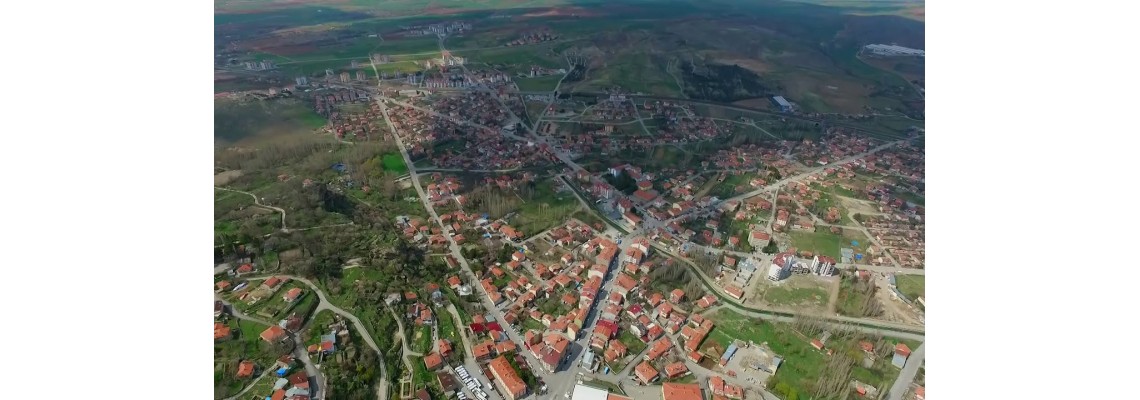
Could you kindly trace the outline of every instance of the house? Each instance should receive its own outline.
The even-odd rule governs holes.
[[[823,350],[824,346],[824,344],[818,339],[812,339],[810,343],[812,347],[816,348],[818,350]]]
[[[688,372],[688,369],[684,363],[685,362],[677,361],[666,366],[665,369],[667,379],[672,379],[680,376]]]
[[[673,342],[667,337],[665,337],[653,342],[645,356],[645,360],[655,360],[660,358],[666,354],[673,346]]]
[[[612,363],[627,355],[629,349],[624,344],[616,339],[613,339],[609,341],[604,354],[606,361]]]
[[[695,351],[691,351],[688,355],[688,359],[693,362],[699,364],[700,362],[703,358],[703,354],[699,352]]]
[[[623,214],[623,220],[627,223],[634,227],[636,227],[641,223],[642,219],[636,215],[631,212],[627,212]]]
[[[439,352],[442,357],[446,357],[450,356],[453,351],[453,348],[450,342],[446,339],[439,339],[438,344]]]
[[[447,282],[450,288],[454,290],[458,288],[462,283],[459,277],[453,275],[447,279]]]
[[[221,315],[225,313],[226,308],[223,302],[219,300],[216,300],[214,304],[214,314],[215,318],[217,318],[221,316]]]
[[[277,288],[284,280],[275,276],[267,279],[263,282],[262,286],[263,288],[272,290]]]
[[[443,357],[439,353],[433,352],[424,357],[425,368],[426,367],[428,371],[434,371],[439,368],[443,365]]]
[[[657,370],[653,368],[651,364],[647,361],[644,361],[635,367],[635,375],[639,381],[644,384],[648,384],[657,380],[659,374]]]
[[[520,252],[516,252],[512,254],[511,259],[512,261],[521,262],[526,260],[526,257],[524,253]]]
[[[727,399],[740,400],[744,396],[742,387],[728,383],[724,379],[719,376],[713,376],[709,378],[709,387],[715,396],[720,396]]]
[[[918,400],[925,400],[925,390],[924,386],[920,386],[915,389],[915,399]]]
[[[255,272],[255,270],[251,264],[243,264],[236,269],[236,276],[240,276],[248,274]]]
[[[683,299],[685,294],[684,291],[678,288],[679,289],[674,289],[670,294],[670,302],[675,303],[680,303]]]
[[[290,384],[297,388],[302,389],[307,391],[310,386],[309,378],[306,371],[302,369],[293,374],[288,377],[288,380]]]
[[[224,280],[217,283],[216,284],[216,289],[215,291],[219,293],[227,290],[231,288],[233,284],[229,281]]]
[[[268,328],[261,333],[260,336],[261,339],[269,343],[277,343],[286,338],[286,331],[281,327],[277,325],[273,325]]]
[[[231,328],[225,324],[220,322],[215,322],[214,329],[214,341],[223,341],[231,338],[232,336]]]
[[[460,388],[459,382],[453,374],[445,372],[440,372],[436,374],[436,378],[439,385],[445,392],[448,392],[456,390]]]
[[[703,400],[703,397],[699,384],[684,384],[667,382],[662,385],[663,400]]]
[[[472,350],[473,354],[477,361],[481,361],[490,359],[494,348],[493,341],[488,341],[478,344],[474,345]]]
[[[767,246],[771,238],[769,234],[761,231],[753,231],[749,237],[749,243],[752,247],[757,248],[761,248]]]
[[[736,299],[741,300],[743,299],[744,293],[740,286],[734,284],[730,284],[725,288],[725,292],[730,296]]]
[[[697,301],[697,306],[701,308],[707,308],[713,306],[717,302],[717,298],[711,294],[707,294]]]
[[[290,303],[298,299],[302,293],[302,288],[293,288],[289,290],[283,295],[283,299],[286,303]]]
[[[244,360],[239,363],[236,376],[240,379],[252,377],[254,373],[255,367],[253,362],[249,360]]]
[[[911,350],[906,344],[900,343],[896,347],[894,353],[892,361],[892,365],[901,368],[904,366],[911,353]]]

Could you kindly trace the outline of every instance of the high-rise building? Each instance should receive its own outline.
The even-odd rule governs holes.
[[[303,76],[300,76],[295,78],[295,82],[297,86],[306,86],[308,85],[308,81],[307,77]]]
[[[356,75],[356,80],[359,81],[365,81],[366,79],[366,75],[364,71],[358,70],[355,75]]]
[[[340,78],[340,82],[345,83],[351,82],[350,81],[350,74],[347,72],[341,72],[339,78]]]

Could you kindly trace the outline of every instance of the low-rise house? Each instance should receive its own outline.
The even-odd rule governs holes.
[[[639,381],[644,384],[648,384],[657,380],[659,376],[658,372],[648,361],[644,361],[635,367],[635,375]]]

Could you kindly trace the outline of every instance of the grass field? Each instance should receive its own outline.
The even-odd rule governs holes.
[[[816,380],[823,377],[827,356],[811,347],[810,339],[795,331],[790,324],[764,322],[749,318],[730,310],[720,310],[710,318],[717,322],[708,339],[722,346],[728,346],[734,339],[753,342],[757,344],[766,343],[771,350],[785,359],[772,379],[787,385],[797,393],[797,398],[808,399]],[[890,366],[889,359],[880,358],[870,369],[856,364],[852,369],[852,378],[880,387],[893,381],[899,370]],[[828,341],[826,346],[842,354],[857,352],[858,336],[848,337],[837,336]],[[918,343],[911,341],[901,341],[913,349]],[[894,340],[888,340],[892,343],[899,342]]]
[[[829,294],[824,290],[820,288],[801,288],[771,287],[765,291],[763,299],[771,304],[778,305],[803,305],[808,302],[814,305],[826,305]]]
[[[851,316],[862,317],[861,308],[868,295],[854,290],[849,280],[844,279],[841,285],[838,299],[836,305],[836,311],[842,315]]]
[[[820,230],[815,232],[792,231],[789,235],[791,238],[791,246],[795,247],[799,250],[805,250],[839,259],[840,255],[840,249],[845,247],[854,249],[856,253],[864,253],[871,243],[860,231],[844,230],[842,234],[834,234],[819,227]],[[852,240],[859,243],[858,247],[852,246]]]
[[[665,71],[664,62],[654,61],[649,53],[627,53],[606,60],[605,66],[598,69],[592,69],[588,72],[587,81],[575,84],[574,91],[598,92],[609,87],[618,86],[634,92],[664,96],[681,97],[681,88],[677,86],[676,80]]]
[[[228,144],[237,143],[247,139],[277,137],[293,134],[308,133],[324,125],[326,120],[296,99],[280,99],[260,101],[238,101],[226,99],[215,100],[214,127],[214,137],[216,142]]]
[[[510,224],[527,236],[535,235],[560,223],[577,210],[580,206],[573,194],[568,192],[558,193],[554,191],[552,179],[536,183],[533,199],[525,201],[520,205],[517,215],[510,219]]]
[[[909,298],[913,300],[925,295],[925,281],[923,275],[896,275],[896,284],[899,291]]]
[[[536,45],[532,46],[508,47],[476,50],[455,50],[453,54],[468,58],[468,63],[484,63],[489,65],[498,66],[501,71],[512,74],[519,73],[529,73],[531,66],[538,66],[548,68],[568,68],[560,55],[551,53],[551,45]]]
[[[560,75],[550,75],[548,76],[529,78],[515,78],[514,80],[521,91],[553,91],[563,77]]]
[[[382,155],[382,159],[384,170],[402,174],[408,172],[408,168],[401,154],[393,153]]]
[[[620,342],[627,346],[628,354],[632,355],[636,355],[642,352],[647,346],[647,345],[627,330],[622,330],[618,338]]]

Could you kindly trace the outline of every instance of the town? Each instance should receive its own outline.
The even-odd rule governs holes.
[[[226,73],[251,75],[270,87],[220,92],[216,101],[273,105],[313,120],[292,147],[277,145],[271,154],[226,158],[215,179],[217,231],[225,231],[215,256],[215,398],[222,399],[308,400],[338,398],[500,400],[740,399],[924,399],[925,152],[921,125],[882,129],[878,114],[823,115],[774,93],[762,107],[746,108],[622,90],[560,92],[579,67],[566,56],[563,65],[481,59],[478,52],[449,49],[483,30],[478,21],[457,19],[395,28],[383,40],[426,46],[426,51],[363,52],[343,65],[293,75],[286,61],[234,61]],[[492,37],[488,52],[554,45],[567,35],[558,30],[536,28]],[[273,157],[297,160],[286,167],[271,164]],[[898,51],[869,47],[878,55]]]

